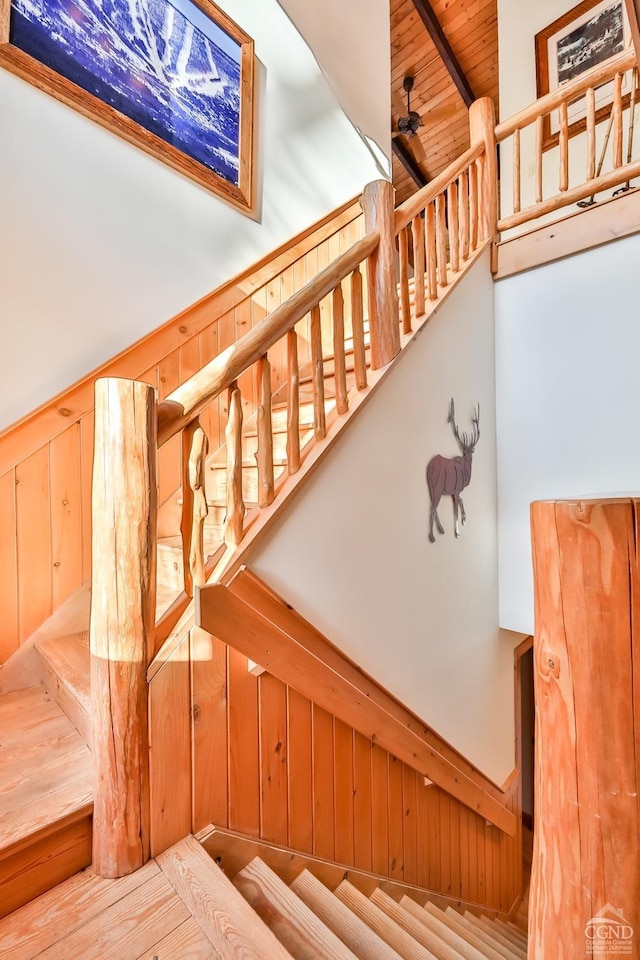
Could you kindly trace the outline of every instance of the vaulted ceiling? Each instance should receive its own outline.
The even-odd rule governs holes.
[[[469,147],[467,99],[490,96],[498,108],[498,67],[497,0],[391,0],[391,52],[393,129],[395,137],[399,107],[398,94],[407,103],[402,80],[413,75],[415,83],[411,95],[411,108],[421,115],[423,123],[415,137],[400,136],[394,143],[393,180],[396,190],[396,202],[401,202],[418,189],[416,180],[421,174],[425,182],[433,178]],[[415,178],[407,171],[406,166],[413,167]],[[399,153],[405,153],[405,164],[399,158]]]

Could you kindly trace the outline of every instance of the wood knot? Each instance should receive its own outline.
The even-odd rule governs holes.
[[[180,325],[178,329],[181,334],[186,334],[187,332],[187,327],[184,325]]]
[[[544,656],[540,664],[540,671],[543,677],[553,677],[554,679],[558,679],[560,674],[560,665],[558,657],[551,653]]]
[[[68,408],[64,407],[58,409],[59,414],[63,417],[67,417],[71,416],[72,411]]]
[[[197,704],[193,704],[192,709],[192,717],[195,722],[200,718],[201,714],[201,707]]]

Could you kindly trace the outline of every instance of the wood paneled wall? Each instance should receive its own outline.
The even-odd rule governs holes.
[[[149,382],[163,398],[356,242],[364,232],[358,204],[351,204],[330,219],[293,241],[251,271],[234,280],[188,310],[0,435],[0,665],[91,575],[91,483],[93,448],[93,384],[99,376],[122,376]],[[176,437],[160,451],[158,468],[159,504],[164,503],[180,485],[180,438]],[[224,443],[225,399],[215,400],[202,418],[213,452]],[[274,394],[284,380],[287,360],[279,344],[271,357]],[[240,382],[247,417],[255,408],[255,389],[250,373]],[[306,359],[304,349],[308,339],[301,328],[301,365]]]
[[[508,837],[434,785],[425,786],[422,777],[380,747],[270,675],[252,676],[245,657],[196,627],[153,678],[150,685],[152,816],[152,849],[155,854],[189,832],[200,830],[210,823],[306,853],[416,885],[507,913],[521,891],[521,836]],[[519,780],[515,777],[506,794],[510,811],[519,813]]]

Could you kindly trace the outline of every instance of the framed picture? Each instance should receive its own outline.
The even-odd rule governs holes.
[[[249,213],[253,206],[252,162],[254,49],[252,39],[209,0],[0,0],[0,64]]]
[[[535,36],[537,96],[541,97],[628,49],[632,37],[624,0],[584,0]],[[573,136],[586,128],[586,99],[582,97],[569,106],[569,135]],[[596,122],[608,117],[613,97],[613,81],[596,88]],[[558,141],[559,123],[556,110],[545,118],[544,149],[554,146]],[[627,101],[630,90],[630,78],[625,74],[622,91]]]

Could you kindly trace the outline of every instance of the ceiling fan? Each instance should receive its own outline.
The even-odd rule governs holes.
[[[395,132],[391,135],[407,137],[410,141],[412,149],[418,161],[422,162],[426,160],[426,154],[418,132],[420,127],[433,123],[452,117],[457,111],[457,105],[449,105],[429,111],[422,115],[415,110],[411,109],[411,93],[415,84],[415,78],[411,75],[406,75],[403,80],[403,89],[406,94],[406,106],[399,92],[392,92],[392,105],[396,115],[395,124]]]

